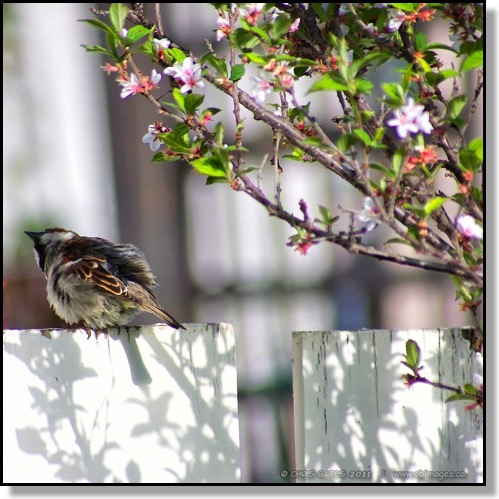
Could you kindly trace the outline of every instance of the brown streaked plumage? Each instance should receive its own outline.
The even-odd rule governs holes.
[[[151,289],[158,285],[153,274],[141,251],[132,244],[116,244],[102,238],[81,236],[74,232],[59,228],[51,228],[41,232],[24,232],[33,240],[36,259],[47,280],[47,294],[49,303],[59,317],[71,325],[76,324],[89,328],[99,330],[126,325],[137,312],[144,311],[155,315],[175,329],[185,329],[177,320],[160,307]]]

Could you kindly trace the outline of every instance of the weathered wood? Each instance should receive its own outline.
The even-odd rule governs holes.
[[[229,324],[190,324],[185,331],[176,331],[164,325],[116,330],[88,339],[85,331],[43,330],[4,331],[4,483],[91,482],[165,483],[170,482],[240,482],[238,411],[234,332]]]
[[[465,402],[443,403],[450,393],[419,383],[408,390],[400,376],[410,371],[402,365],[406,340],[413,339],[419,343],[424,369],[421,374],[431,380],[454,386],[471,381],[472,373],[481,373],[481,367],[460,329],[435,330],[391,331],[361,331],[293,332],[294,360],[293,376],[294,390],[296,469],[288,472],[295,475],[298,482],[355,482],[359,483],[380,482],[454,483],[459,482],[483,482],[481,410],[464,412]],[[412,473],[405,477],[397,475],[399,471]]]

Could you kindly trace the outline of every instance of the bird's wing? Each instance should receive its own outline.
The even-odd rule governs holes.
[[[126,284],[114,275],[106,268],[107,261],[104,257],[91,256],[87,256],[74,262],[71,269],[83,280],[89,281],[102,290],[113,295],[122,297],[135,303],[142,310],[153,314],[162,319],[173,328],[180,329],[186,329],[175,318],[162,309],[151,291],[144,286],[132,281]]]
[[[91,256],[86,256],[75,261],[71,267],[74,273],[83,280],[90,282],[104,291],[117,296],[126,295],[128,290],[127,286],[118,278],[109,271],[106,267],[107,260],[103,257]]]

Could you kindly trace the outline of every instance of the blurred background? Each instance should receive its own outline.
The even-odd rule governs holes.
[[[121,99],[118,84],[101,69],[104,59],[84,51],[80,44],[102,44],[95,29],[76,20],[93,18],[89,8],[98,4],[3,4],[4,42],[3,105],[4,223],[4,328],[43,328],[63,326],[48,307],[45,291],[45,279],[34,261],[31,240],[23,233],[58,226],[86,235],[134,244],[143,250],[161,285],[154,291],[163,307],[181,322],[231,322],[236,335],[243,482],[278,482],[280,469],[294,469],[292,409],[292,332],[299,330],[342,330],[366,328],[433,328],[472,325],[471,317],[458,310],[450,278],[353,255],[328,243],[312,247],[305,257],[285,245],[293,230],[267,215],[266,210],[243,193],[233,192],[226,184],[205,185],[205,178],[197,175],[184,163],[151,163],[152,151],[141,139],[158,116],[141,96]],[[284,208],[297,214],[299,199],[307,201],[312,218],[316,215],[320,203],[337,212],[339,205],[347,209],[361,209],[362,197],[316,164],[301,164],[283,160],[281,176]],[[200,55],[206,51],[205,38],[215,46],[216,11],[207,4],[163,4],[162,9],[164,29],[170,39]],[[244,133],[245,145],[253,154],[247,164],[259,165],[264,155],[273,149],[270,129],[247,118]],[[341,112],[336,99],[317,93],[311,110],[332,137],[337,133],[330,120]],[[231,122],[233,108],[229,100],[205,87],[205,105],[223,109],[216,117]],[[449,42],[445,26],[433,21],[425,26],[440,41]],[[469,137],[481,135],[482,109],[468,130]],[[271,196],[274,174],[269,166],[264,172],[263,186]],[[387,236],[381,227],[369,234],[369,242],[376,244]],[[139,315],[135,324],[151,324],[158,321],[150,315]],[[240,87],[250,92],[249,76],[244,77]],[[375,85],[387,80],[387,71],[383,71]],[[147,74],[151,67],[146,62],[142,67]]]

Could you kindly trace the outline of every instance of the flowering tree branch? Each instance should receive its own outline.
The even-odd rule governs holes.
[[[482,252],[483,192],[480,183],[483,159],[482,137],[467,139],[464,135],[481,99],[483,86],[482,68],[483,60],[483,6],[477,4],[379,4],[213,4],[216,48],[207,40],[208,51],[203,55],[195,54],[169,38],[162,25],[159,4],[154,5],[155,23],[146,18],[142,4],[113,4],[108,12],[91,9],[100,19],[86,21],[106,33],[108,47],[86,46],[87,50],[104,54],[111,60],[103,69],[116,73],[122,99],[141,93],[172,126],[160,122],[150,125],[142,142],[150,144],[154,162],[184,161],[207,178],[207,184],[225,183],[234,190],[248,195],[265,208],[270,215],[287,222],[296,232],[287,243],[305,255],[312,245],[330,241],[353,253],[417,268],[447,273],[453,278],[462,307],[476,313],[483,289]],[[316,163],[357,190],[363,199],[363,208],[346,209],[318,206],[319,218],[310,217],[310,202],[299,201],[300,217],[281,202],[281,158],[298,161],[314,172],[306,163]],[[274,182],[274,191],[267,193],[259,182],[266,171],[264,160],[259,167],[247,166],[242,108],[271,129],[273,150],[269,163]],[[336,95],[344,115],[332,117],[340,135],[333,141],[329,123],[321,123],[312,113],[313,102],[300,102],[296,89],[299,82],[308,85],[308,96]],[[230,138],[222,121],[213,124],[218,109],[203,106],[205,83],[231,97],[235,132]],[[161,74],[155,69],[150,76],[143,76],[136,61],[141,54],[149,57],[169,80],[172,100],[161,101],[153,95],[161,83]],[[417,27],[438,16],[447,22],[450,44],[430,41]],[[369,75],[394,59],[401,64],[398,80],[375,89]],[[382,224],[394,233],[380,248],[365,243],[364,235]],[[476,78],[471,100],[461,89],[461,81],[471,73]],[[445,68],[437,53],[440,49],[454,55],[455,64]],[[243,89],[248,83],[247,68],[258,68],[259,76],[251,76],[252,91]],[[415,256],[407,257],[396,250],[398,243],[412,248]],[[228,56],[217,54],[224,43],[228,43]],[[340,219],[347,223],[348,229],[337,229]],[[441,188],[446,177],[454,183]],[[275,94],[277,102],[265,103]],[[133,26],[125,30],[126,20]]]
[[[453,394],[447,398],[446,402],[462,400],[467,401],[472,403],[466,406],[464,410],[470,410],[479,407],[483,409],[484,400],[483,391],[483,377],[475,372],[474,379],[474,383],[467,383],[460,387],[449,386],[440,382],[430,381],[419,373],[424,367],[420,362],[420,349],[417,343],[413,340],[406,341],[406,353],[404,356],[405,360],[400,362],[412,371],[402,376],[405,381],[405,385],[410,388],[419,382],[439,389],[453,392]]]

